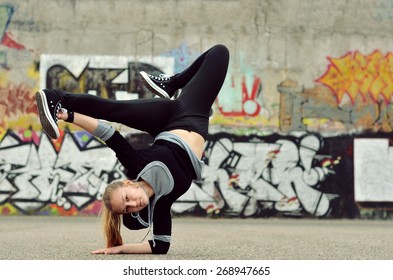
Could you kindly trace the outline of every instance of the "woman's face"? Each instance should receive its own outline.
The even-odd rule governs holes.
[[[112,195],[111,200],[112,209],[119,214],[125,214],[139,211],[148,205],[149,199],[144,190],[137,184],[129,180],[126,180],[123,187],[120,187],[115,190]]]

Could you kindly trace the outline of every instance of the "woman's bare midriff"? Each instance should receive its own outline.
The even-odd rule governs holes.
[[[181,129],[176,129],[168,131],[182,138],[190,147],[199,159],[201,159],[203,153],[204,145],[204,138],[199,134],[195,132]]]

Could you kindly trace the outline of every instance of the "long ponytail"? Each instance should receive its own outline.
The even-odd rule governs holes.
[[[123,241],[120,233],[121,225],[121,220],[120,215],[114,212],[112,208],[110,200],[113,192],[118,188],[123,186],[123,181],[115,181],[107,186],[104,193],[102,201],[103,201],[102,213],[103,225],[104,236],[106,241],[106,248],[122,245]]]

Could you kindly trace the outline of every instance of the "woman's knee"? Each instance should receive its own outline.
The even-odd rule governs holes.
[[[212,51],[219,53],[224,56],[228,57],[229,59],[229,51],[227,47],[225,45],[221,44],[218,44],[214,46],[211,48],[211,52]]]

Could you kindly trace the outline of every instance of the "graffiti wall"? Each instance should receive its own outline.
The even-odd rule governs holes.
[[[295,75],[284,75],[262,61],[254,61],[246,56],[253,55],[229,40],[231,60],[227,77],[219,96],[214,104],[210,129],[203,156],[205,166],[201,180],[193,182],[189,190],[172,207],[173,214],[221,217],[358,217],[362,212],[362,205],[390,205],[393,201],[393,187],[389,175],[393,160],[391,153],[393,74],[393,50],[378,49],[378,44],[369,52],[356,48],[349,48],[331,53],[319,53],[317,62],[306,70],[314,73],[311,81]],[[100,212],[102,195],[107,184],[116,179],[126,178],[125,171],[112,152],[103,142],[72,124],[59,121],[60,137],[54,141],[43,132],[38,118],[34,95],[39,88],[58,88],[78,94],[90,94],[114,100],[157,98],[143,84],[138,72],[145,71],[154,75],[176,73],[182,71],[204,51],[195,37],[190,36],[174,44],[163,44],[164,38],[149,30],[139,29],[136,33],[139,50],[152,42],[150,55],[129,55],[115,54],[108,49],[101,55],[94,48],[89,54],[74,48],[72,53],[46,50],[20,35],[28,33],[43,37],[54,27],[44,20],[38,21],[29,15],[22,3],[0,5],[0,215],[96,215]],[[146,132],[112,123],[136,149],[150,145],[153,140]],[[382,23],[391,20],[381,5],[387,5],[387,1],[378,1],[372,22]]]

